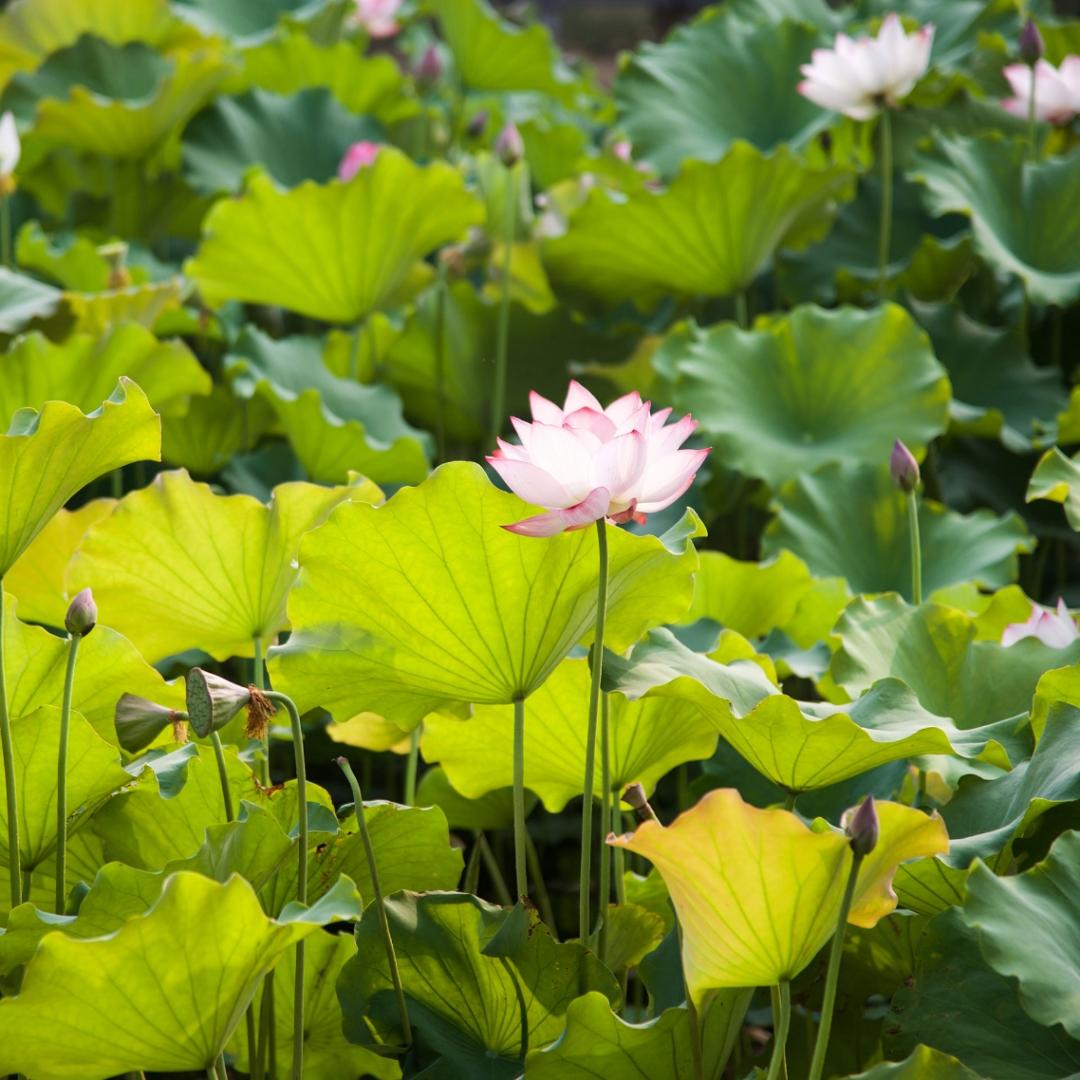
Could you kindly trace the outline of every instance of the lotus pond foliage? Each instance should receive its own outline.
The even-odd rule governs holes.
[[[210,1080],[586,1080],[1059,1080],[1080,1073],[1080,629],[1080,395],[1080,27],[1045,0],[728,0],[623,55],[604,77],[516,7],[463,0],[11,0],[0,14],[0,1076],[55,1080],[205,1075]]]

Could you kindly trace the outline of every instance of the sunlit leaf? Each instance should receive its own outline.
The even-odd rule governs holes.
[[[1033,473],[1025,496],[1028,502],[1041,499],[1063,504],[1067,521],[1073,529],[1080,531],[1080,465],[1075,458],[1069,459],[1059,448],[1055,447],[1043,453]]]
[[[451,829],[485,830],[511,826],[513,817],[512,790],[508,788],[498,789],[476,799],[466,798],[451,785],[443,769],[437,765],[425,770],[418,786],[417,801],[419,805],[434,805],[443,810]],[[530,813],[536,804],[535,796],[526,791],[526,814]]]
[[[169,465],[187,469],[196,476],[211,476],[229,463],[235,454],[252,448],[263,433],[273,426],[275,418],[270,405],[261,396],[249,400],[237,399],[228,386],[216,385],[209,395],[191,398],[187,414],[179,418],[164,417],[162,423],[162,460]]]
[[[30,220],[20,230],[16,241],[15,258],[18,265],[50,278],[65,288],[86,291],[100,291],[108,288],[110,269],[108,261],[99,253],[98,246],[85,236],[70,236],[58,242],[46,235],[37,220]]]

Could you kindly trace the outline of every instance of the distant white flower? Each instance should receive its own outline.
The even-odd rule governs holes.
[[[1058,69],[1042,58],[1034,66],[1035,117],[1039,120],[1057,124],[1067,124],[1075,115],[1080,114],[1080,55],[1071,55],[1064,58]],[[1004,74],[1015,96],[1001,101],[1002,107],[1014,115],[1027,118],[1032,87],[1032,68],[1025,64],[1013,64],[1004,68]]]
[[[1063,599],[1059,599],[1056,612],[1033,605],[1031,617],[1024,623],[1016,623],[1008,625],[1003,632],[1001,642],[1003,646],[1008,647],[1025,638],[1035,637],[1051,648],[1060,649],[1064,648],[1080,637],[1080,632]]]
[[[384,38],[393,36],[399,31],[399,25],[395,17],[402,4],[402,0],[356,0],[356,18],[372,38]]]
[[[10,177],[14,172],[20,158],[21,150],[21,144],[14,116],[10,111],[5,111],[0,119],[0,178]]]
[[[932,24],[925,26],[910,34],[905,33],[898,15],[890,14],[885,18],[876,38],[864,37],[853,39],[844,34],[837,35],[832,49],[817,49],[812,53],[811,62],[800,67],[805,79],[798,86],[799,92],[818,105],[841,113],[857,120],[866,120],[874,116],[884,104],[894,107],[909,94],[928,66],[934,31]]]

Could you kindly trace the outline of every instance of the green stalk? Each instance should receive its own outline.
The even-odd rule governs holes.
[[[263,997],[258,1026],[259,1039],[251,1074],[252,1080],[263,1080],[268,1061],[270,1069],[269,1076],[274,1079],[276,1070],[276,1026],[273,993],[273,970],[264,977]],[[265,690],[265,677],[264,654],[262,636],[256,633],[253,638],[253,661],[252,682],[258,690]],[[269,731],[261,743],[257,758],[257,767],[261,784],[265,787],[270,787],[269,748]],[[249,1028],[254,1027],[254,1004],[248,1008],[249,1019]],[[222,782],[224,788],[226,781],[223,775]]]
[[[786,1046],[791,1017],[790,983],[787,979],[779,982],[774,1000],[779,1007],[775,1010],[778,1014],[774,1018],[774,1045],[766,1080],[776,1080],[780,1076],[782,1067],[786,1070]]]
[[[345,775],[352,793],[354,804],[354,811],[361,835],[372,886],[373,900],[384,942],[389,969],[399,1012],[399,1018],[407,1047],[412,1044],[412,1031],[403,991],[397,959],[380,886],[376,861],[367,826],[362,794],[356,777],[347,759],[342,756],[336,760]]]
[[[446,266],[442,259],[439,259],[436,298],[434,346],[435,357],[436,425],[437,465],[447,460],[446,431],[446,409],[445,354],[447,294],[448,290]]]
[[[266,687],[263,643],[261,635],[256,634],[253,638],[254,657],[253,662],[253,683],[258,690],[264,691]],[[269,754],[269,733],[261,740],[262,744],[259,753],[259,763],[260,781],[264,787],[270,786]]]
[[[463,892],[478,895],[478,890],[481,854],[481,849],[479,841],[482,834],[478,829],[473,835],[473,843],[465,869],[462,887]]]
[[[224,1056],[224,1052],[218,1056],[215,1062],[214,1069],[214,1074],[217,1080],[228,1080],[228,1074]]]
[[[917,490],[913,489],[907,495],[909,531],[911,551],[912,587],[913,601],[916,607],[922,604],[922,570],[920,529],[918,515]]]
[[[234,811],[229,783],[223,746],[218,732],[214,730],[210,735],[215,756],[223,798],[226,821],[231,822],[235,820]]]
[[[880,155],[882,177],[881,206],[881,214],[878,251],[878,288],[879,296],[884,296],[886,286],[887,268],[891,236],[893,192],[893,163],[891,117],[888,107],[883,107],[881,112],[880,127],[881,146]]]
[[[6,677],[4,664],[5,636],[3,581],[0,577],[0,747],[2,751],[6,798],[8,834],[8,852],[10,883],[10,907],[15,908],[22,900],[18,816],[18,807],[13,742],[6,690]]]
[[[555,917],[549,894],[543,876],[542,866],[538,851],[532,838],[526,829],[525,836],[526,852],[533,893],[542,918],[557,940],[558,938]]]
[[[809,1073],[808,1080],[821,1080],[829,1041],[847,921],[863,857],[855,853],[842,901],[836,930],[833,937],[830,953],[818,1032]]]
[[[625,884],[624,876],[625,872],[625,850],[619,846],[612,849],[614,866],[613,871],[616,903],[621,905],[626,903]],[[613,803],[611,809],[611,831],[617,835],[623,831],[622,824],[622,815],[619,796],[613,796]]]
[[[608,555],[605,517],[596,522],[598,545],[599,569],[597,592],[597,608],[585,753],[585,772],[583,790],[579,911],[579,937],[583,944],[587,942],[590,929],[590,904],[592,828],[596,739],[603,661],[603,644],[606,614],[608,575]]]
[[[700,1016],[696,1005],[688,994],[686,1001],[687,1006],[692,1057],[692,1064],[694,1080],[704,1080],[703,1041]]]
[[[739,327],[747,330],[749,321],[747,295],[745,289],[739,289],[734,296],[734,305],[736,320]]]
[[[410,806],[415,805],[416,799],[417,776],[419,751],[420,729],[419,725],[411,731],[410,742],[410,748],[407,756],[404,789],[404,800],[406,805]]]
[[[0,200],[0,256],[5,267],[12,267],[12,250],[11,237],[12,231],[11,198],[9,194]]]
[[[601,693],[600,719],[602,811],[601,820],[598,914],[596,935],[598,956],[602,959],[606,956],[607,934],[607,911],[610,901],[611,885],[610,881],[611,865],[611,849],[605,844],[604,830],[610,819],[611,793],[610,762],[609,702],[608,695]]]
[[[523,699],[519,698],[514,701],[513,767],[513,818],[516,892],[518,900],[528,895],[524,781],[524,750],[525,708]]]
[[[515,236],[516,224],[516,179],[512,169],[507,172],[506,202],[503,240],[504,244],[503,275],[497,326],[495,379],[493,388],[490,445],[494,446],[502,430],[504,419],[507,373],[513,240]]]
[[[479,832],[477,841],[484,864],[491,878],[499,904],[508,907],[513,905],[513,900],[498,863],[483,832]]]
[[[58,915],[64,914],[67,893],[66,884],[67,806],[66,778],[71,710],[74,678],[78,650],[81,634],[71,634],[68,639],[68,652],[61,709],[57,783],[57,837],[55,910]]]
[[[1036,64],[1030,64],[1030,78],[1027,122],[1028,128],[1028,161],[1035,162],[1037,154],[1036,148],[1037,140],[1036,115]]]
[[[299,813],[297,902],[307,904],[308,820],[306,793],[306,770],[302,724],[295,703],[287,696],[281,693],[270,691],[265,694],[268,700],[285,707],[290,717],[294,752]],[[296,946],[296,969],[294,995],[293,1060],[292,1071],[293,1080],[302,1080],[303,1072],[304,1030],[304,943],[301,939]]]

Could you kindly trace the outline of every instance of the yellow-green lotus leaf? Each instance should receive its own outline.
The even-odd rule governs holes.
[[[331,489],[298,481],[277,486],[269,506],[247,495],[217,496],[208,485],[193,481],[182,469],[158,474],[153,483],[122,498],[111,515],[89,530],[70,569],[71,590],[91,586],[97,601],[100,621],[125,633],[152,662],[191,648],[200,648],[219,659],[253,653],[253,639],[258,635],[268,644],[286,625],[286,597],[296,577],[294,562],[302,534],[320,523],[339,502],[381,500],[381,492],[367,480]]]
[[[42,528],[68,500],[90,482],[120,466],[141,460],[157,460],[160,454],[160,422],[142,390],[124,376],[111,396],[93,412],[85,414],[78,408],[61,401],[48,401],[39,412],[23,409],[15,415],[6,434],[0,436],[0,562],[0,578],[6,573]]]
[[[383,148],[375,162],[346,183],[335,179],[324,186],[308,182],[282,192],[265,174],[254,173],[241,197],[218,200],[205,220],[202,244],[185,269],[212,308],[231,300],[276,305],[329,322],[354,323],[378,307],[405,301],[419,289],[431,273],[419,260],[439,246],[457,239],[483,219],[482,203],[466,189],[461,174],[443,161],[419,166],[394,148]]]
[[[799,974],[833,935],[853,857],[847,837],[837,829],[811,830],[796,816],[784,810],[762,810],[744,803],[736,790],[716,789],[666,827],[647,821],[632,834],[609,838],[609,842],[644,856],[655,864],[666,883],[683,929],[683,966],[690,996],[699,1002],[713,989],[773,985]],[[855,926],[871,927],[897,907],[891,880],[900,862],[947,852],[948,839],[942,820],[898,803],[877,803],[881,838],[860,869],[848,921]]]

